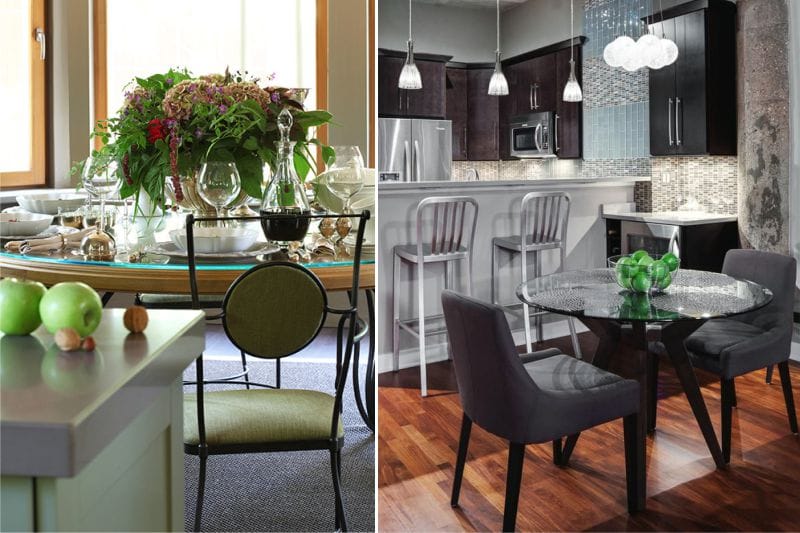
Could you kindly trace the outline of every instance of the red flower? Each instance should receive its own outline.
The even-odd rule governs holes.
[[[155,143],[157,140],[165,138],[168,132],[166,127],[163,123],[161,119],[155,119],[151,120],[148,124],[148,130],[147,139],[150,144]]]

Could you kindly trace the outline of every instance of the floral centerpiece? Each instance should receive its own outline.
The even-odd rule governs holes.
[[[305,111],[299,90],[276,87],[261,87],[256,79],[240,73],[213,74],[195,77],[185,69],[172,69],[165,73],[135,79],[125,93],[124,103],[117,116],[98,123],[92,135],[101,139],[103,146],[92,154],[96,161],[118,161],[118,178],[123,182],[119,193],[123,198],[134,196],[137,206],[143,191],[155,206],[165,206],[165,184],[168,180],[175,199],[180,204],[183,200],[181,178],[195,175],[204,160],[235,161],[241,179],[243,191],[255,198],[261,198],[264,164],[274,170],[277,162],[275,141],[280,139],[276,118],[283,109],[288,109],[294,118],[290,138],[295,142],[294,163],[298,176],[303,179],[316,168],[314,145],[319,146],[324,161],[334,158],[333,150],[310,136],[310,130],[331,121],[331,114],[323,110]]]

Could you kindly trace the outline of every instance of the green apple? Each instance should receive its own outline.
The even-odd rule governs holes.
[[[631,253],[631,257],[637,264],[644,257],[650,256],[646,250],[640,249],[636,250],[632,255]]]
[[[631,283],[633,290],[644,293],[648,291],[651,288],[652,284],[650,277],[646,272],[639,272],[632,278]]]
[[[617,261],[616,266],[616,270],[618,274],[624,277],[628,278],[632,276],[638,272],[637,264],[635,260],[631,257],[623,256]]]
[[[662,279],[669,274],[669,268],[667,264],[661,260],[655,260],[649,265],[648,270],[650,274],[652,279],[657,281]]]
[[[39,304],[46,292],[46,287],[42,283],[12,278],[0,279],[0,331],[9,335],[28,335],[42,324],[39,313]]]
[[[667,288],[671,284],[672,280],[670,273],[668,273],[662,278],[657,280],[656,283],[657,287],[662,290]]]
[[[679,264],[679,259],[672,253],[667,253],[662,256],[661,259],[668,267],[670,272],[674,272],[678,268]]]
[[[42,322],[49,332],[53,333],[62,328],[74,328],[80,336],[84,337],[93,333],[100,323],[102,316],[102,302],[96,291],[84,283],[78,282],[63,282],[55,285],[49,290],[41,300],[39,310]]]

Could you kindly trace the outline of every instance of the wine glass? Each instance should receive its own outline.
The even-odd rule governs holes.
[[[236,198],[241,189],[241,181],[235,162],[207,161],[203,163],[199,176],[197,192],[203,200],[215,207],[217,216],[221,217],[223,208]],[[219,226],[222,221],[218,221]]]
[[[352,197],[364,187],[364,162],[358,146],[338,146],[333,148],[336,155],[335,160],[329,166],[324,175],[324,183],[333,194],[344,201],[342,214],[352,214],[350,204]]]
[[[99,199],[100,203],[100,215],[97,226],[96,231],[85,236],[81,242],[81,253],[89,260],[112,261],[115,254],[115,241],[105,230],[106,215],[105,210],[105,201],[119,190],[121,183],[118,174],[117,161],[98,155],[87,157],[82,172],[82,184],[91,197]]]

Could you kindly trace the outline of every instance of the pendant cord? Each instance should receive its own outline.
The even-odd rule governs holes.
[[[571,40],[570,59],[570,63],[574,62],[574,4],[574,0],[570,0],[570,30]]]
[[[496,39],[497,43],[496,52],[499,53],[500,51],[500,27],[499,4],[499,0],[497,0],[496,3]]]
[[[408,40],[411,41],[412,39],[411,22],[412,24],[411,4],[411,0],[409,0],[409,35]]]
[[[661,25],[662,33],[662,39],[666,39],[664,28],[663,7],[662,0],[659,0],[660,21]]]

